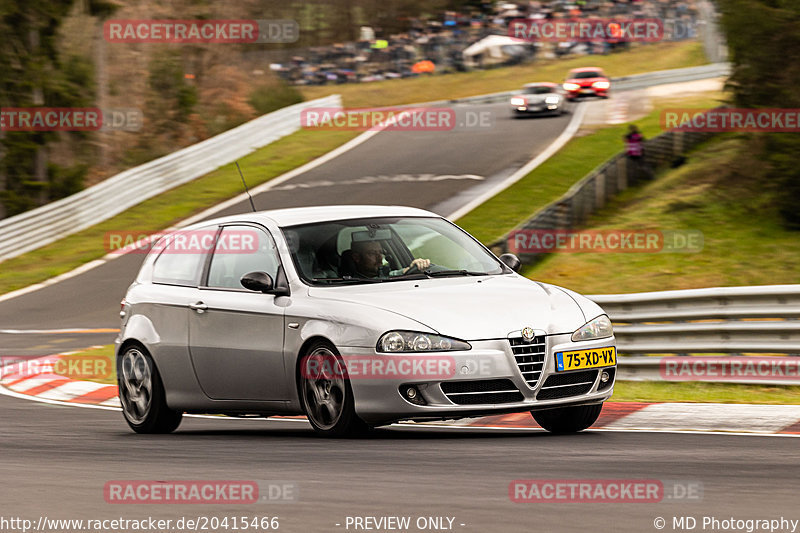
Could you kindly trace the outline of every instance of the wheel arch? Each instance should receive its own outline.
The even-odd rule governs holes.
[[[316,342],[323,342],[329,344],[338,354],[338,349],[333,341],[329,338],[320,334],[316,334],[304,340],[297,352],[297,355],[295,359],[294,376],[295,394],[298,405],[302,406],[302,402],[300,396],[300,367],[303,357],[306,353],[309,347]]]

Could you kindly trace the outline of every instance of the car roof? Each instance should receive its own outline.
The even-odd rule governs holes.
[[[603,69],[599,67],[582,67],[578,68],[570,69],[570,73],[574,72],[578,72],[595,71],[603,72]]]
[[[414,216],[439,217],[434,213],[417,208],[402,206],[361,205],[333,205],[331,206],[322,206],[287,208],[244,213],[243,214],[227,216],[197,224],[194,226],[202,226],[214,223],[247,222],[265,223],[271,221],[280,227],[284,227],[319,222],[357,218]]]
[[[538,87],[542,86],[551,87],[555,87],[559,86],[555,83],[549,82],[535,82],[533,83],[529,83],[524,85],[523,88]]]

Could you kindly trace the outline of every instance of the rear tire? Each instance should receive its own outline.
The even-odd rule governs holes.
[[[365,433],[371,427],[358,417],[355,411],[355,402],[344,364],[337,350],[329,342],[319,341],[310,345],[300,360],[298,381],[301,404],[311,425],[318,434],[328,437],[342,437]]]
[[[531,411],[532,416],[538,424],[548,431],[555,434],[566,434],[579,432],[591,426],[597,419],[602,409],[603,404],[595,404],[591,405],[557,408],[539,411]]]
[[[118,391],[124,417],[129,426],[137,433],[146,434],[158,434],[169,433],[177,429],[182,420],[182,412],[171,410],[166,404],[164,387],[158,371],[151,356],[143,346],[131,343],[118,358],[117,363]]]

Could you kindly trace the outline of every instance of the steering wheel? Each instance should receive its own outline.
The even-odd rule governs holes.
[[[410,267],[405,271],[403,275],[406,275],[414,273],[419,273],[420,271],[416,263],[412,263]]]
[[[407,275],[417,273],[421,273],[420,269],[416,263],[412,263],[409,267],[408,270],[402,275]],[[431,262],[426,270],[427,270],[434,266],[434,263]]]

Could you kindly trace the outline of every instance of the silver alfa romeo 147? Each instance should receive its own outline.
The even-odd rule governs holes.
[[[545,429],[559,433],[577,432],[593,425],[613,389],[617,356],[611,322],[600,307],[578,293],[518,276],[519,260],[509,253],[498,257],[456,225],[432,213],[415,208],[379,206],[329,206],[262,211],[203,222],[162,237],[151,245],[138,275],[122,301],[121,328],[116,347],[119,394],[126,421],[136,433],[162,433],[176,430],[184,413],[218,413],[236,416],[306,415],[316,432],[335,437],[402,420],[437,420],[526,411]]]

